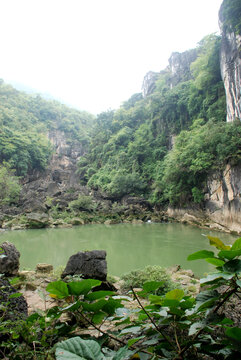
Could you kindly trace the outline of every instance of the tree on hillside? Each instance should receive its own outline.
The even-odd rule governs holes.
[[[14,172],[5,164],[4,165],[0,165],[0,205],[10,204],[17,203],[19,198],[21,187],[19,184],[18,177],[14,176]]]

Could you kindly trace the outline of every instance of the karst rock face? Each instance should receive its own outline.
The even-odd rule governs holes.
[[[143,97],[145,97],[149,95],[154,91],[156,86],[155,84],[158,77],[158,73],[157,72],[149,71],[145,76],[143,80],[142,87],[142,91]]]
[[[241,233],[241,224],[240,220],[241,216],[241,163],[232,165],[228,163],[224,171],[218,172],[209,177],[207,184],[208,191],[207,195],[206,208],[207,213],[210,219],[224,226],[233,231]],[[241,121],[241,36],[237,31],[233,31],[231,26],[227,26],[223,5],[223,2],[219,14],[220,27],[222,36],[221,44],[220,61],[221,72],[224,84],[226,95],[227,122]]]
[[[43,174],[37,171],[26,176],[23,182],[22,190],[20,200],[23,211],[27,213],[37,213],[41,214],[47,211],[45,202],[47,198],[55,200],[58,202],[59,207],[63,206],[66,207],[70,201],[77,198],[79,193],[86,192],[86,189],[80,186],[79,177],[77,173],[77,163],[78,161],[85,151],[80,142],[73,140],[69,141],[64,131],[56,130],[49,133],[48,137],[53,147],[53,153],[48,167]]]
[[[220,57],[221,72],[224,83],[226,93],[227,115],[227,121],[231,122],[237,119],[241,120],[241,35],[237,31],[233,31],[230,27],[224,26],[225,19],[225,15],[223,11],[223,7],[221,7],[219,14],[219,19],[220,27],[222,35],[221,52]]]
[[[198,52],[195,48],[181,53],[177,52],[173,52],[170,57],[168,61],[168,65],[166,69],[165,69],[159,73],[150,71],[146,74],[143,80],[142,89],[142,93],[144,98],[149,95],[152,94],[156,87],[156,82],[158,79],[159,75],[163,73],[163,74],[168,73],[170,77],[169,84],[170,88],[175,86],[182,81],[186,81],[191,79],[191,73],[190,66],[192,62],[196,60]]]
[[[169,61],[169,67],[168,67],[171,73],[171,80],[170,86],[171,88],[176,85],[180,82],[182,81],[186,81],[190,80],[192,76],[190,67],[191,63],[195,61],[197,57],[198,52],[197,49],[192,49],[181,53],[177,52],[173,52],[170,57],[168,61]]]
[[[241,233],[241,224],[240,220],[241,214],[241,200],[240,196],[241,192],[241,168],[239,165],[235,166],[231,166],[228,164],[225,169],[226,170],[216,173],[209,177],[207,184],[208,192],[206,195],[206,211],[209,217],[213,222],[217,223],[234,232]]]

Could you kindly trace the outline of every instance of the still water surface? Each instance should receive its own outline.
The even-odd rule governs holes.
[[[114,275],[120,275],[134,269],[139,269],[149,265],[159,265],[165,267],[179,264],[185,269],[192,269],[196,275],[201,276],[205,273],[212,270],[213,266],[202,260],[188,262],[186,259],[190,253],[203,249],[215,249],[208,245],[208,239],[203,234],[221,237],[224,242],[231,243],[235,240],[234,236],[176,223],[168,223],[154,224],[148,224],[134,225],[130,224],[104,225],[89,225],[81,226],[65,229],[39,229],[33,230],[11,231],[5,232],[0,234],[0,243],[7,241],[13,242],[21,254],[20,263],[20,268],[34,269],[37,263],[42,263],[44,262],[52,264],[55,268],[61,265],[65,266],[67,261],[70,256],[79,251],[102,249],[107,250],[107,255],[108,273]]]

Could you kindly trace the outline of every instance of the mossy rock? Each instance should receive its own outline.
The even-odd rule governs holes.
[[[83,219],[81,218],[76,217],[72,219],[71,218],[70,223],[73,225],[84,225],[85,223]]]

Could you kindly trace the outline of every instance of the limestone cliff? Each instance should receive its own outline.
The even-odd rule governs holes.
[[[207,183],[208,191],[206,195],[206,211],[209,218],[216,223],[232,231],[236,232],[241,233],[241,166],[236,166],[232,167],[228,164],[226,168],[223,172],[217,174],[217,173],[210,177]]]
[[[221,72],[224,83],[226,93],[227,113],[227,121],[231,122],[238,118],[241,120],[241,35],[236,31],[232,30],[232,27],[224,26],[225,22],[225,14],[222,6],[219,13],[220,25],[222,35],[221,54]]]
[[[226,168],[209,176],[207,182],[204,207],[202,211],[192,205],[188,208],[175,209],[170,207],[168,210],[169,215],[181,221],[195,224],[199,224],[216,229],[241,233],[241,163],[235,165],[227,164]],[[240,32],[231,27],[232,21],[231,17],[228,22],[226,18],[230,14],[227,10],[228,5],[230,7],[231,1],[224,1],[219,14],[220,20],[220,26],[222,35],[220,57],[220,66],[226,94],[227,121],[232,122],[237,119],[241,120],[241,37]],[[182,76],[182,54],[174,53],[170,59],[169,62],[173,78]],[[224,4],[226,7],[226,13],[224,10]]]
[[[198,49],[192,49],[181,53],[177,52],[173,52],[170,57],[168,61],[168,65],[165,70],[164,70],[159,73],[151,71],[148,72],[143,79],[142,90],[143,98],[153,93],[156,87],[156,82],[158,79],[158,75],[164,73],[169,73],[170,77],[169,84],[170,88],[176,85],[182,81],[188,81],[191,77],[191,73],[190,66],[192,62],[196,60],[198,52]]]
[[[171,82],[170,86],[172,87],[176,85],[180,82],[189,80],[191,77],[191,73],[190,66],[192,62],[196,60],[198,51],[196,50],[198,49],[192,49],[181,53],[177,52],[173,52],[170,57],[168,61],[169,61],[169,67],[168,67],[171,73]]]
[[[208,191],[206,195],[206,210],[209,218],[215,222],[224,226],[233,231],[241,232],[241,164],[232,166],[229,163],[223,172],[214,174],[210,177],[207,183]],[[222,4],[219,15],[222,38],[220,62],[222,76],[226,93],[227,121],[232,122],[236,119],[241,120],[241,37],[239,33],[233,30],[231,26],[227,26],[227,12],[224,11],[224,5],[227,6],[228,2]]]
[[[142,93],[144,98],[145,97],[149,95],[154,91],[155,87],[155,83],[158,77],[158,73],[151,71],[149,71],[145,76],[143,80],[142,89]]]
[[[191,204],[186,208],[173,208],[169,207],[168,211],[168,215],[182,222],[199,225],[213,229],[241,234],[241,165],[231,166],[229,163],[224,171],[214,173],[208,178],[205,199],[205,204],[203,210]]]
[[[50,199],[55,202],[58,203],[60,208],[67,206],[68,202],[77,197],[79,192],[86,193],[86,189],[80,186],[79,177],[76,173],[78,160],[85,150],[81,144],[81,143],[76,140],[69,141],[64,131],[56,130],[48,134],[49,139],[53,146],[53,153],[47,170],[43,173],[35,172],[24,179],[21,195],[21,206],[26,212],[39,211],[46,212],[46,199]]]

